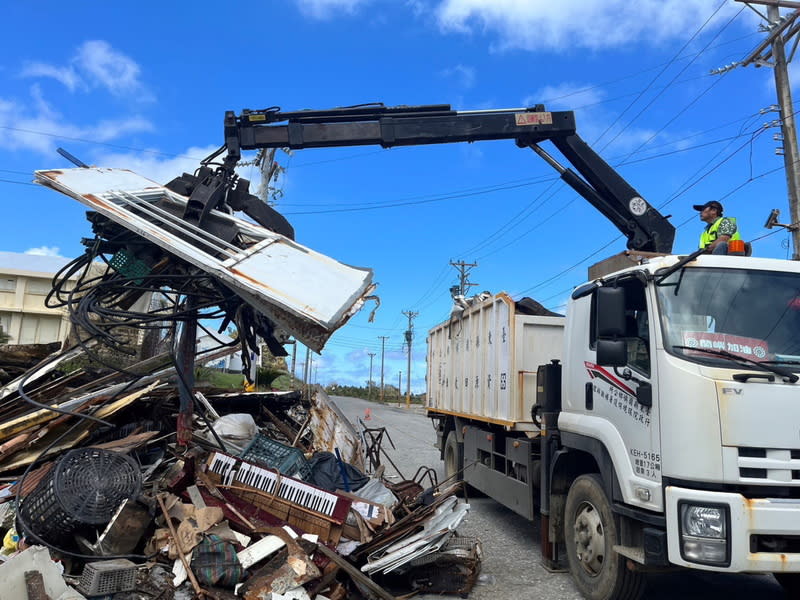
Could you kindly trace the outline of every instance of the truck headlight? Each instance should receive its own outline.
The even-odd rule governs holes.
[[[682,502],[679,505],[679,526],[682,558],[691,562],[726,566],[730,563],[728,532],[729,514],[727,506],[715,505],[699,505]]]

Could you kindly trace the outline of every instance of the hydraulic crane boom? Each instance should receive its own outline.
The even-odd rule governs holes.
[[[628,248],[641,251],[671,253],[675,228],[576,133],[574,114],[570,111],[549,112],[541,105],[524,109],[505,109],[481,111],[454,111],[447,105],[406,106],[389,107],[378,104],[326,110],[309,110],[282,112],[276,107],[257,111],[245,110],[239,115],[226,111],[224,127],[226,155],[211,184],[231,188],[234,168],[243,150],[286,147],[293,149],[365,145],[388,147],[506,139],[513,139],[519,147],[531,148],[559,172],[561,178],[603,214],[626,236]],[[564,167],[537,144],[548,139],[576,170]],[[198,188],[191,195],[198,198],[197,210],[205,213],[216,206],[207,206],[209,192]]]

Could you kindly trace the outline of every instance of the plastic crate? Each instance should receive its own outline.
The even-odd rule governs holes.
[[[137,566],[129,560],[123,559],[110,560],[87,563],[84,568],[78,586],[79,591],[86,596],[100,596],[135,590]]]
[[[116,271],[125,277],[132,280],[137,285],[141,284],[144,277],[150,274],[150,268],[141,260],[136,258],[125,250],[120,250],[109,260],[109,265]]]
[[[268,437],[260,432],[240,455],[241,459],[270,468],[278,470],[281,474],[305,480],[310,479],[311,470],[303,453],[300,449],[284,445]]]

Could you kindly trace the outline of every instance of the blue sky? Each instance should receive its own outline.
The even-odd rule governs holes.
[[[732,0],[591,0],[287,0],[257,3],[120,3],[10,3],[5,12],[4,52],[0,68],[0,186],[4,218],[2,250],[74,256],[82,252],[81,238],[91,235],[82,205],[54,192],[30,185],[33,170],[71,166],[54,151],[60,145],[89,164],[130,169],[163,183],[196,165],[221,142],[224,111],[277,106],[290,110],[382,102],[388,105],[449,103],[458,110],[544,105],[553,110],[575,110],[579,133],[677,227],[675,252],[694,250],[701,227],[691,204],[721,200],[759,256],[787,258],[787,234],[762,228],[771,209],[780,208],[785,223],[789,215],[782,157],[776,154],[777,112],[761,112],[776,103],[772,69],[748,67],[713,76],[710,71],[745,58],[762,38],[759,14]],[[386,380],[395,384],[401,370],[405,390],[404,310],[416,311],[412,390],[424,390],[425,333],[450,313],[449,287],[458,280],[450,261],[478,262],[471,274],[475,289],[531,296],[553,310],[563,311],[570,289],[584,280],[588,266],[625,248],[624,238],[597,211],[558,181],[543,160],[507,141],[383,150],[376,147],[304,150],[279,158],[287,170],[281,182],[285,194],[276,207],[293,223],[298,241],[345,263],[374,269],[382,304],[372,324],[364,310],[334,336],[314,363],[317,382],[365,383],[371,351],[376,353],[372,379],[379,379],[381,336],[386,336]],[[258,178],[245,166],[241,175]]]

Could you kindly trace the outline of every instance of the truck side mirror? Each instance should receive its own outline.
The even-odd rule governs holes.
[[[606,338],[623,337],[626,331],[625,306],[625,289],[618,287],[602,287],[597,289],[596,304],[596,325],[598,338]]]
[[[598,364],[605,366],[624,366],[628,362],[626,341],[622,339],[626,332],[625,305],[625,292],[623,288],[615,287],[601,287],[596,290],[596,330],[597,340],[596,347]]]
[[[596,349],[597,363],[602,366],[622,367],[626,365],[628,361],[627,344],[625,340],[603,339],[598,339]]]
[[[642,381],[638,382],[637,396],[637,400],[640,405],[647,407],[652,407],[653,402],[652,393],[652,386],[650,382]]]

